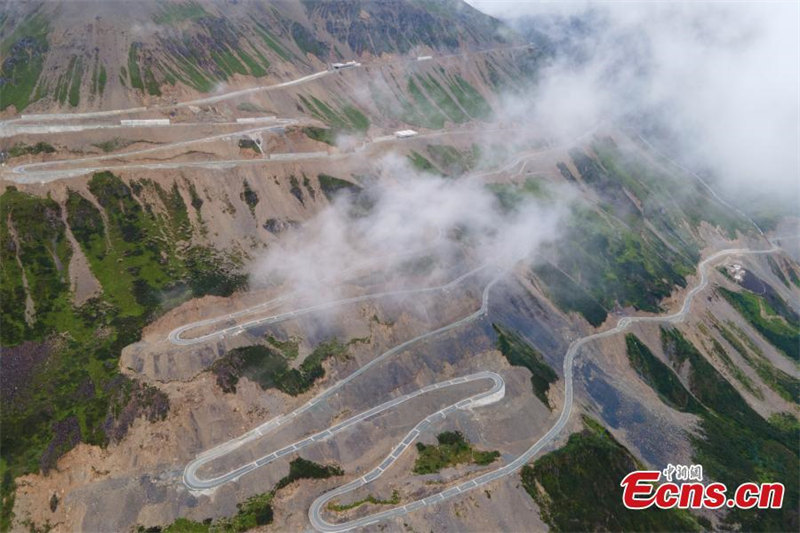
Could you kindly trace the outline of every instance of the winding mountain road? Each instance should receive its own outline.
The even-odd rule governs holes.
[[[574,402],[574,384],[573,371],[576,357],[587,343],[621,333],[637,323],[652,322],[678,323],[685,319],[695,297],[708,286],[708,270],[720,259],[733,255],[756,255],[773,253],[781,248],[774,244],[769,249],[757,250],[734,248],[717,251],[698,264],[699,280],[687,293],[679,310],[668,315],[624,317],[613,328],[577,339],[570,344],[564,358],[563,369],[565,396],[561,413],[553,426],[524,452],[506,465],[418,500],[344,523],[330,523],[322,517],[322,511],[331,500],[372,482],[383,474],[421,433],[454,411],[492,404],[502,399],[505,389],[502,377],[492,372],[482,372],[434,384],[388,401],[231,471],[210,479],[199,479],[196,472],[200,467],[231,452],[246,443],[264,436],[323,401],[343,386],[387,358],[407,348],[411,345],[474,321],[487,313],[490,291],[503,274],[497,274],[483,289],[481,306],[477,311],[452,323],[409,340],[385,352],[289,414],[279,416],[236,438],[201,454],[185,468],[183,481],[190,490],[207,491],[234,480],[278,458],[324,440],[369,418],[427,392],[475,380],[488,379],[493,383],[490,389],[445,407],[421,420],[377,467],[366,474],[318,497],[309,508],[308,516],[312,526],[320,532],[343,532],[407,514],[441,502],[486,485],[518,470],[553,441],[564,429],[571,415]],[[203,342],[232,330],[290,319],[325,308],[403,292],[395,291],[345,299],[251,321],[241,325],[230,327],[193,339],[183,339],[181,334],[200,325],[210,325],[214,322],[204,321],[178,328],[170,334],[170,340],[177,344]],[[460,276],[444,286],[419,289],[415,291],[432,291],[454,286],[467,277],[486,267],[485,265]],[[228,320],[227,316],[216,320]]]

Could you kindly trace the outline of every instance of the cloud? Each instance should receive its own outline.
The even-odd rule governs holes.
[[[562,51],[542,69],[539,86],[526,97],[537,126],[562,139],[603,120],[644,129],[653,126],[669,134],[670,149],[692,167],[709,171],[728,196],[767,191],[776,196],[797,195],[800,172],[798,161],[800,113],[800,6],[797,2],[663,3],[522,2],[471,0],[471,4],[493,15],[507,19],[532,40],[543,37]]]
[[[563,204],[551,201],[545,204],[527,195],[515,209],[503,208],[495,195],[479,177],[466,177],[456,180],[418,173],[396,154],[389,154],[376,163],[382,175],[370,182],[358,196],[342,195],[292,234],[286,235],[255,262],[251,280],[254,286],[276,284],[316,301],[333,300],[347,293],[346,281],[356,278],[360,270],[388,272],[416,256],[433,258],[433,270],[414,275],[413,285],[420,287],[450,280],[458,273],[485,264],[503,269],[512,269],[519,260],[529,260],[541,244],[556,237]],[[399,279],[399,285],[408,285],[408,279]]]

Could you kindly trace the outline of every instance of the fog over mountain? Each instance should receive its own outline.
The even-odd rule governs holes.
[[[553,56],[529,102],[538,126],[555,128],[555,134],[570,135],[602,120],[634,119],[637,128],[660,132],[661,142],[669,140],[669,150],[692,168],[710,173],[729,197],[769,191],[784,200],[793,200],[795,210],[798,197],[798,153],[800,37],[800,4],[793,2],[722,2],[704,3],[620,2],[523,2],[484,0],[471,0],[471,4],[491,15],[507,20],[529,39],[549,49]]]
[[[510,269],[520,260],[529,259],[541,243],[554,240],[558,233],[558,220],[563,213],[570,195],[565,190],[557,202],[550,198],[546,203],[530,198],[510,210],[504,208],[480,179],[473,177],[455,181],[416,172],[408,163],[393,153],[381,160],[382,176],[357,195],[339,195],[336,201],[307,223],[268,251],[257,261],[252,274],[252,281],[257,285],[282,284],[293,291],[317,300],[329,300],[342,295],[348,288],[343,284],[363,266],[386,269],[399,260],[422,256],[442,260],[464,248],[469,256],[466,264],[486,265],[501,269]],[[429,277],[439,279],[452,275],[434,270]]]

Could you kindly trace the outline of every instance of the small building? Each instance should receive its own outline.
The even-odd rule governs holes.
[[[331,64],[331,68],[334,70],[339,70],[343,69],[357,67],[362,65],[358,62],[353,60],[349,61],[343,63],[337,62]]]
[[[400,139],[405,138],[413,137],[418,135],[418,132],[414,130],[403,130],[395,131],[394,134],[395,137]]]
[[[428,55],[424,56],[419,56],[417,57],[417,61],[424,61],[431,60],[432,58],[432,56]]]
[[[120,121],[121,126],[166,126],[170,125],[170,119],[132,119],[130,120],[124,119]]]

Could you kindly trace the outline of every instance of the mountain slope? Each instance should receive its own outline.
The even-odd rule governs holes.
[[[132,3],[96,2],[88,10],[83,2],[6,3],[0,22],[0,110],[96,109],[131,106],[141,103],[167,102],[172,98],[209,92],[222,87],[281,81],[327,68],[330,62],[391,54],[421,54],[433,49],[444,53],[506,45],[513,36],[502,24],[458,1],[436,2],[376,2],[353,0],[326,2],[189,0],[180,2],[145,1]]]

